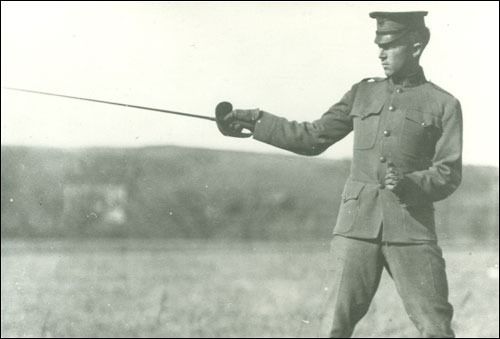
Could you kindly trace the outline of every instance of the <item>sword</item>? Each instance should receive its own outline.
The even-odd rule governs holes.
[[[10,90],[31,93],[52,96],[93,102],[113,105],[146,110],[189,117],[207,120],[216,122],[218,127],[222,134],[237,137],[249,137],[251,134],[232,129],[227,122],[224,121],[224,117],[233,110],[232,104],[225,101],[219,103],[216,107],[215,117],[182,112],[137,105],[123,103],[97,99],[80,97],[34,90],[10,87],[4,87],[5,89]]]
[[[133,105],[129,104],[96,99],[79,97],[61,94],[52,93],[26,89],[8,87],[4,87],[5,89],[24,92],[31,93],[60,97],[87,101],[107,104],[127,107],[148,110],[163,113],[179,115],[208,120],[212,121],[216,121],[216,118],[212,117],[194,114],[175,111],[143,106]]]

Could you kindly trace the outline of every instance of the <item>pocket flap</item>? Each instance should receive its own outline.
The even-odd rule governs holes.
[[[344,202],[350,200],[355,200],[359,198],[360,194],[366,184],[359,182],[354,182],[350,181],[352,182],[347,182],[345,186],[342,194],[342,198]]]
[[[424,113],[423,118],[425,125],[424,127],[434,126],[440,129],[441,127],[441,119],[437,116],[433,114],[429,113]]]
[[[378,100],[361,100],[355,103],[351,111],[350,116],[359,116],[362,120],[372,115],[376,115],[381,113],[384,102],[383,100]]]
[[[420,124],[423,122],[424,122],[424,113],[421,111],[413,109],[407,109],[406,114],[406,119],[408,119]]]
[[[439,118],[435,115],[431,113],[424,112],[414,109],[408,109],[406,112],[406,119],[408,119],[419,124],[420,125],[425,128],[431,126],[440,127]]]

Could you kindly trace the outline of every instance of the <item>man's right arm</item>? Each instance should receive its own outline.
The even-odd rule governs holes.
[[[289,121],[285,119],[266,112],[261,111],[260,119],[256,123],[253,133],[254,139],[287,150],[303,155],[317,155],[323,152],[330,146],[343,138],[353,130],[353,124],[352,119],[349,115],[353,103],[357,85],[355,85],[343,97],[339,102],[334,105],[319,119],[312,122],[303,122]]]

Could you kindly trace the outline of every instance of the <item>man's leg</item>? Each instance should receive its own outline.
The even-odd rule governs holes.
[[[436,243],[425,243],[423,244],[383,244],[382,250],[392,277],[405,306],[407,313],[423,337],[429,338],[436,337],[440,338],[455,337],[451,327],[451,321],[454,310],[448,301],[448,287],[445,269],[445,264],[441,250]]]
[[[328,279],[325,289],[325,298],[319,336],[335,338],[347,338],[351,336],[356,324],[366,313],[378,286],[383,268],[383,258],[380,251],[380,243],[376,241],[369,241],[335,236],[331,243],[331,253]]]

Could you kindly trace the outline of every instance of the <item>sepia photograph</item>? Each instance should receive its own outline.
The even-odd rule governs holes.
[[[1,1],[1,338],[152,338],[496,338],[499,333],[499,2],[385,1]]]

